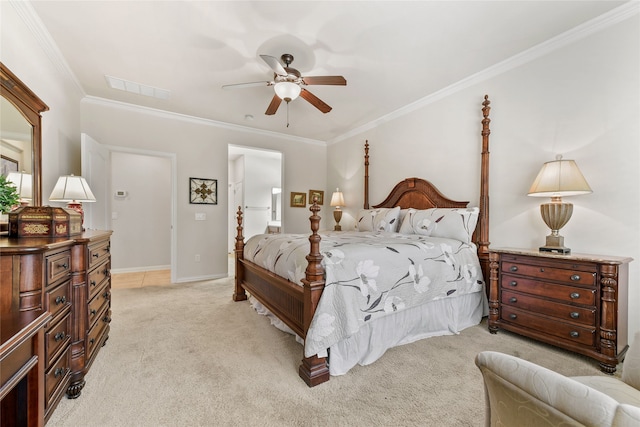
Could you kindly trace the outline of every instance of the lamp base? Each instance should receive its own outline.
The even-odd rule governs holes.
[[[551,234],[546,237],[546,245],[539,248],[539,252],[549,252],[561,254],[571,254],[571,249],[564,246],[564,237],[558,234],[554,235],[555,234]]]

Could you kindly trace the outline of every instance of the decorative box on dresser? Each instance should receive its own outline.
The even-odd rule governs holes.
[[[491,248],[490,260],[489,331],[495,333],[501,328],[568,350],[588,356],[598,361],[603,372],[613,374],[618,363],[623,359],[627,349],[628,293],[628,265],[633,258],[579,254],[564,255],[525,249],[503,248]]]
[[[99,349],[108,338],[110,315],[110,259],[109,250],[111,231],[87,231],[71,237],[46,238],[42,237],[0,238],[0,309],[3,314],[42,310],[50,312],[51,320],[45,324],[45,358],[44,363],[45,419],[48,419],[65,392],[71,398],[78,397],[85,383],[84,378]]]

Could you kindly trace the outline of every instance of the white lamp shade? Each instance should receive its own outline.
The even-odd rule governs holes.
[[[84,178],[80,176],[68,175],[70,176],[60,176],[49,198],[50,201],[81,202],[95,202],[96,199]]]
[[[301,91],[301,87],[297,84],[290,82],[280,82],[275,84],[274,88],[276,95],[287,102],[291,101],[297,98]]]
[[[31,200],[32,198],[33,188],[32,175],[27,173],[21,172],[10,172],[6,179],[14,184],[19,195],[21,200]]]
[[[529,196],[544,197],[572,196],[593,193],[574,160],[562,160],[561,155],[557,160],[545,163],[537,176],[528,193]]]
[[[339,191],[338,187],[335,192],[333,192],[330,204],[330,206],[335,207],[345,206],[344,197],[343,198],[343,193]]]

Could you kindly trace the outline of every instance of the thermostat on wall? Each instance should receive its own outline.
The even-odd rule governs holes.
[[[118,199],[122,199],[127,197],[128,193],[127,191],[119,190],[114,193],[114,197]]]

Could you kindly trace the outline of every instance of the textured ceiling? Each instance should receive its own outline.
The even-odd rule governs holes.
[[[617,1],[419,1],[289,2],[255,1],[30,1],[32,6],[86,95],[207,119],[323,141],[329,141],[374,121],[588,21],[624,3]],[[264,54],[278,57],[285,52],[295,56],[292,66],[305,75],[343,75],[348,86],[312,86],[306,87],[334,109],[325,115],[301,98],[292,101],[288,110],[290,126],[287,128],[287,109],[284,102],[273,117],[264,114],[273,94],[273,87],[254,87],[222,91],[222,85],[272,80],[272,71],[258,56]],[[170,91],[170,99],[162,100],[112,89],[106,83],[105,74]]]

